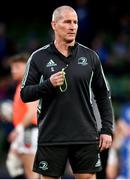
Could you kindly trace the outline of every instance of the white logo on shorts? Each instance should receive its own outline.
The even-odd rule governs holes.
[[[98,159],[95,165],[95,167],[97,167],[101,166],[100,154],[98,154]]]
[[[39,169],[45,170],[44,171],[48,169],[48,163],[45,161],[41,161],[39,164]]]

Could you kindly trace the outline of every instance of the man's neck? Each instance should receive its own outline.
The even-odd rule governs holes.
[[[55,46],[60,53],[67,57],[69,56],[71,52],[70,53],[70,48],[68,47],[73,46],[74,46],[75,42],[74,41],[70,43],[58,42],[55,40],[54,42]]]

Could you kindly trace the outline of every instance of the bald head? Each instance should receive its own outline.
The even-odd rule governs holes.
[[[56,8],[53,13],[52,16],[52,21],[56,21],[62,18],[62,16],[63,12],[67,11],[74,12],[77,16],[76,12],[72,7],[68,6],[61,6],[57,8]]]

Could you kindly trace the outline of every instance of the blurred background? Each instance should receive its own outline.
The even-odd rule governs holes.
[[[15,90],[16,82],[12,80],[10,73],[10,68],[8,67],[7,58],[20,52],[27,52],[31,53],[35,50],[49,43],[53,36],[52,30],[50,25],[52,12],[57,7],[61,5],[71,5],[77,12],[79,19],[79,28],[77,37],[77,41],[90,48],[96,51],[99,55],[107,78],[111,88],[112,99],[115,115],[115,119],[118,120],[121,115],[121,110],[125,104],[130,102],[130,6],[129,1],[109,0],[110,1],[82,0],[51,0],[41,2],[29,3],[31,4],[22,1],[18,1],[13,4],[5,0],[1,6],[0,11],[0,178],[9,178],[9,176],[5,166],[5,160],[9,148],[8,135],[13,128],[11,121],[12,107],[13,97]]]

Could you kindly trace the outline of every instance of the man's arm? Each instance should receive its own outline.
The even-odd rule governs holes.
[[[51,82],[50,83],[50,79],[44,80],[43,77],[42,73],[40,69],[41,69],[41,64],[38,64],[39,63],[40,63],[37,58],[32,55],[29,59],[27,63],[26,69],[24,75],[24,77],[22,81],[21,92],[21,98],[23,101],[24,102],[29,102],[34,101],[39,99],[45,95],[53,92],[53,86]],[[37,64],[36,63],[37,60]]]
[[[104,134],[112,135],[113,133],[113,118],[114,120],[111,98],[110,88],[103,71],[103,69],[99,59],[98,60],[98,56],[95,56],[95,66],[93,78],[92,83],[92,88],[94,93],[94,97],[96,101],[99,111],[101,118],[102,127],[101,129],[101,133]]]
[[[99,145],[101,149],[102,150],[106,148],[109,148],[111,144],[112,140],[113,128],[113,111],[111,99],[110,89],[107,81],[104,74],[100,61],[97,55],[95,55],[94,60],[94,74],[92,82],[92,87],[94,94],[95,98],[99,111],[101,118],[101,125],[102,125],[100,137],[100,141]]]
[[[38,66],[38,61],[34,60],[34,58],[32,55],[28,61],[25,72],[24,77],[22,82],[21,91],[21,97],[24,102],[29,102],[37,100],[49,94],[52,94],[54,90],[54,88],[59,87],[64,83],[65,73],[61,71],[55,73],[51,75],[48,79],[44,80],[43,75],[40,69],[42,65],[40,63]],[[37,65],[36,63],[37,61]]]

